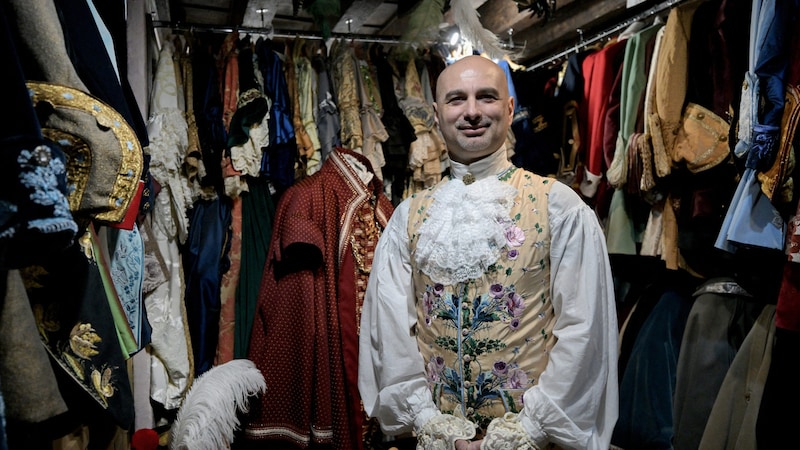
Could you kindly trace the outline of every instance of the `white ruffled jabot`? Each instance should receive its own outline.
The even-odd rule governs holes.
[[[497,261],[507,243],[505,233],[507,228],[513,224],[509,214],[518,190],[499,180],[495,171],[492,176],[480,178],[481,174],[475,174],[477,181],[467,184],[459,178],[449,181],[435,191],[426,221],[421,225],[415,254],[415,260],[419,268],[435,282],[450,285],[479,277],[491,265]]]

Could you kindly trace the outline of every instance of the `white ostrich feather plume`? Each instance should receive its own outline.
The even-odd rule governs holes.
[[[235,432],[240,425],[238,413],[247,411],[249,406],[249,397],[266,392],[266,380],[251,360],[237,359],[212,368],[197,378],[188,392],[178,412],[177,417],[170,430],[170,450],[217,450],[230,448]]]
[[[480,23],[478,10],[472,7],[469,1],[465,0],[451,0],[450,5],[453,15],[453,22],[458,25],[461,36],[473,44],[473,46],[482,51],[489,57],[496,60],[502,58],[505,52],[497,35],[488,30]]]

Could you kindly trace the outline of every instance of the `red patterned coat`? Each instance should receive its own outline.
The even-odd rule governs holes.
[[[369,163],[363,156],[347,149],[337,148],[326,160],[320,171],[290,187],[280,199],[261,287],[248,356],[264,374],[268,388],[266,394],[252,402],[245,430],[246,439],[281,441],[299,449],[324,445],[330,448],[347,450],[363,448],[362,432],[364,415],[357,386],[358,349],[358,329],[362,304],[375,246],[393,210],[392,204],[383,193],[383,184],[373,173]]]

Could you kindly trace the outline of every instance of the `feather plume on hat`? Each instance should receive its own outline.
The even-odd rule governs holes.
[[[245,359],[236,359],[214,367],[197,378],[188,392],[173,424],[170,433],[170,450],[216,450],[230,448],[234,438],[234,434],[240,424],[238,413],[247,411],[249,406],[249,397],[265,392],[267,387],[262,373],[257,369],[252,361]]]

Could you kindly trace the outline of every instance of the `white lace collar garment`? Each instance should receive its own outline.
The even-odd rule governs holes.
[[[428,210],[428,219],[419,227],[419,239],[414,255],[418,268],[435,282],[449,285],[480,277],[490,265],[497,261],[506,245],[506,230],[513,225],[510,213],[517,191],[514,187],[499,180],[498,176],[507,171],[511,166],[506,157],[506,152],[503,148],[484,159],[468,165],[452,162],[451,173],[453,179],[438,188],[433,195],[433,201]],[[461,179],[470,173],[475,181],[467,184]]]

